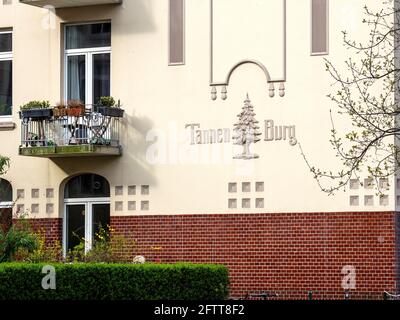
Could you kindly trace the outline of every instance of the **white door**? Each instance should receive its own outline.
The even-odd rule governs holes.
[[[100,227],[107,228],[110,223],[110,203],[109,199],[65,199],[65,209],[63,246],[64,256],[66,256],[67,252],[72,249],[82,241],[85,241],[85,253],[92,249],[93,242]]]

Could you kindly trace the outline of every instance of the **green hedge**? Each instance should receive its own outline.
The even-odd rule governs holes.
[[[4,263],[0,265],[0,300],[159,300],[163,299],[170,300],[213,300],[226,299],[228,295],[228,268],[219,265],[193,264],[182,263],[178,264],[146,264],[142,265],[124,264],[51,264],[56,269],[56,290],[43,290],[42,285],[42,279],[47,275],[42,273],[43,264]]]

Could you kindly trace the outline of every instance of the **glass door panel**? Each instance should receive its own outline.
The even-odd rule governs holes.
[[[86,48],[107,47],[111,46],[111,23],[107,22],[102,23],[90,24],[75,25],[71,25],[66,27],[66,49],[82,49]]]
[[[86,104],[86,55],[74,55],[67,57],[67,100],[80,100]]]
[[[66,229],[67,237],[67,252],[72,249],[80,243],[83,238],[85,238],[85,226],[86,206],[83,204],[76,205],[66,205],[67,211],[66,217],[67,219],[67,231]]]
[[[104,229],[108,230],[108,226],[110,225],[110,204],[93,204],[92,207],[92,239],[95,240],[100,228],[101,227]]]
[[[94,54],[93,57],[93,103],[96,104],[99,102],[100,97],[105,96],[110,96],[110,53],[105,53],[101,54]]]
[[[8,115],[12,114],[12,77],[12,60],[6,60],[4,61],[0,61],[0,116]]]

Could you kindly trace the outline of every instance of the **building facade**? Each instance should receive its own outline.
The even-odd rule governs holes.
[[[397,205],[400,183],[395,178],[369,182],[367,173],[360,181],[352,180],[346,191],[329,197],[320,190],[302,156],[300,145],[311,161],[327,168],[336,168],[340,165],[329,143],[331,123],[328,111],[334,107],[326,96],[331,90],[332,79],[325,69],[324,58],[342,64],[350,53],[343,46],[341,30],[347,30],[356,38],[362,40],[368,36],[361,24],[363,9],[361,3],[342,0],[169,0],[81,0],[3,0],[0,6],[0,154],[11,157],[12,165],[1,181],[12,189],[0,203],[3,209],[13,205],[14,213],[27,212],[35,225],[45,228],[49,240],[62,242],[65,252],[77,244],[71,235],[75,232],[88,239],[92,238],[98,222],[109,223],[121,234],[131,234],[147,261],[175,262],[180,261],[223,263],[230,267],[231,297],[242,297],[251,292],[262,291],[277,292],[280,298],[307,298],[310,291],[317,298],[340,298],[349,293],[352,298],[381,298],[384,291],[396,292],[398,279],[397,246]],[[71,100],[82,100],[86,106],[85,116],[62,115],[36,121],[19,115],[19,106],[33,100],[48,100],[51,106]],[[106,116],[93,107],[101,97],[112,95],[124,111],[123,117]],[[381,4],[367,0],[369,6],[376,9]],[[339,126],[346,127],[346,121],[338,119]],[[377,187],[384,194],[376,195]]]

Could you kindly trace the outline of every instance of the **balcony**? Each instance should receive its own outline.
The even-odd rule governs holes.
[[[119,141],[120,121],[122,114],[118,115],[100,111],[95,107],[87,106],[80,112],[72,114],[65,109],[64,112],[56,111],[57,109],[46,109],[50,113],[44,116],[33,116],[21,113],[21,144],[19,148],[19,153],[21,156],[42,157],[47,158],[83,156],[120,156],[122,153],[122,148]]]
[[[32,5],[40,7],[48,6],[52,6],[56,8],[66,8],[84,6],[96,5],[113,4],[121,4],[123,0],[20,0],[21,3]]]

